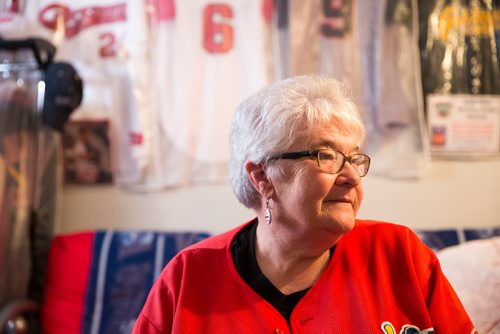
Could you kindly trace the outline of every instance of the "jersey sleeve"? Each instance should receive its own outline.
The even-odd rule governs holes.
[[[436,333],[457,332],[474,333],[474,326],[466,311],[453,288],[443,273],[440,265],[437,260],[431,274],[429,281],[429,286],[427,300],[429,311]]]
[[[149,294],[142,310],[133,329],[132,334],[146,334],[171,333],[173,325],[175,309],[177,304],[179,288],[181,279],[183,265],[179,256],[176,256],[169,262],[154,284]]]
[[[422,277],[422,288],[433,327],[436,333],[477,333],[470,318],[456,293],[441,269],[439,261],[433,251],[429,248],[412,233],[414,247],[416,251],[413,259],[416,266],[420,268],[420,273],[427,273],[428,277]]]
[[[149,319],[145,317],[145,315],[141,313],[138,318],[133,329],[132,334],[156,334],[161,333],[161,331],[151,323]]]

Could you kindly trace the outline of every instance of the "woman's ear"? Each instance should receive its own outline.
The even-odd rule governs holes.
[[[260,163],[256,164],[248,160],[245,164],[245,169],[249,177],[250,181],[256,190],[261,194],[263,198],[269,198],[273,192],[273,186],[272,182],[269,178],[264,164]]]

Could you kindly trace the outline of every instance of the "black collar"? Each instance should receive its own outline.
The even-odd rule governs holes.
[[[231,250],[234,263],[239,273],[248,285],[280,312],[285,319],[290,320],[291,313],[296,305],[307,292],[310,288],[293,293],[289,295],[285,295],[274,286],[263,274],[258,265],[255,253],[255,247],[257,220],[244,228],[236,235],[231,245]]]

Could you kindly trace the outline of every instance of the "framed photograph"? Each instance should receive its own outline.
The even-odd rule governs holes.
[[[109,123],[106,119],[102,121],[70,121],[65,126],[63,134],[64,166],[64,176],[65,184],[110,184],[114,181],[111,169],[110,142],[109,137]]]

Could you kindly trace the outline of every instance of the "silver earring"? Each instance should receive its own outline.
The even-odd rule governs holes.
[[[267,225],[271,224],[272,219],[271,212],[269,205],[269,199],[266,199],[265,216],[265,221]]]

